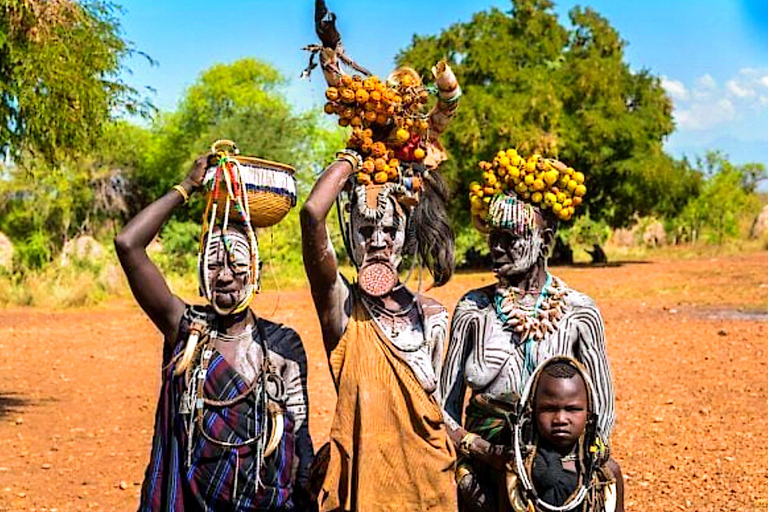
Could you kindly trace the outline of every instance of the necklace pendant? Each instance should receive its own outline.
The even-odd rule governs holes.
[[[185,390],[181,398],[180,402],[179,413],[182,414],[191,414],[190,396],[189,392]]]

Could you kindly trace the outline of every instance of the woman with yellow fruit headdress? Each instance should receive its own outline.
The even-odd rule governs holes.
[[[444,64],[435,67],[435,80],[439,89],[437,105],[428,113],[422,113],[429,95],[414,70],[399,68],[383,82],[371,76],[350,76],[342,73],[338,62],[349,63],[341,51],[338,39],[328,41],[332,26],[324,25],[324,3],[319,1],[318,34],[325,45],[316,49],[328,84],[326,112],[339,116],[340,125],[354,127],[347,147],[319,178],[301,211],[304,260],[338,397],[328,446],[325,472],[317,472],[319,503],[323,511],[367,511],[426,510],[452,512],[456,510],[456,493],[453,479],[454,451],[444,427],[437,387],[448,324],[447,310],[431,298],[410,290],[400,280],[399,271],[407,257],[428,267],[437,286],[447,283],[453,272],[453,237],[446,213],[447,191],[436,167],[442,156],[436,137],[455,110],[460,90],[451,69]],[[357,267],[357,281],[350,284],[340,273],[328,234],[327,217],[336,202],[344,240],[352,263]]]
[[[185,179],[134,217],[115,239],[117,253],[137,302],[164,335],[162,379],[150,459],[142,488],[139,510],[145,512],[196,510],[268,511],[311,510],[308,476],[314,453],[308,427],[307,361],[301,340],[295,330],[259,317],[250,305],[260,286],[257,229],[277,224],[296,202],[296,187],[291,166],[239,155],[232,141],[217,141],[210,154],[198,157]],[[156,265],[148,258],[146,250],[172,212],[199,190],[204,190],[207,205],[198,254],[198,288],[208,304],[193,307],[172,293]]]
[[[598,416],[599,460],[607,460],[607,444],[614,421],[613,387],[606,353],[603,323],[599,310],[589,297],[572,289],[548,271],[547,262],[554,243],[558,224],[572,219],[586,192],[585,175],[556,160],[533,155],[526,158],[514,149],[498,151],[492,162],[479,162],[482,179],[471,184],[469,198],[474,225],[487,235],[497,283],[469,292],[460,299],[454,313],[448,350],[441,377],[440,390],[448,430],[459,451],[456,479],[459,489],[460,509],[465,511],[512,510],[507,494],[505,473],[512,471],[512,438],[508,419],[515,410],[514,404],[537,366],[550,357],[561,355],[574,357],[584,365],[595,386],[595,409]],[[464,396],[468,386],[472,397],[464,410]]]

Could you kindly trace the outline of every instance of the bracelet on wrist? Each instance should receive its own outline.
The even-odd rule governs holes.
[[[336,153],[336,160],[345,160],[349,162],[353,167],[353,171],[358,172],[362,168],[363,164],[363,160],[360,154],[356,151],[349,149],[344,149]]]
[[[459,443],[458,450],[467,456],[471,453],[474,440],[478,437],[478,435],[470,432],[463,436]]]
[[[184,201],[184,204],[187,204],[189,200],[189,192],[180,184],[178,184],[171,188],[179,193],[182,197]]]

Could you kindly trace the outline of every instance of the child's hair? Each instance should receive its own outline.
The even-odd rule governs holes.
[[[545,366],[542,371],[546,374],[554,378],[563,379],[570,379],[579,374],[575,366],[565,361],[557,359],[555,359]]]

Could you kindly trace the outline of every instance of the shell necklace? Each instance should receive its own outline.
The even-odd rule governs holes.
[[[521,303],[526,291],[519,288],[510,286],[506,287],[497,286],[494,296],[494,303],[495,309],[506,330],[517,333],[521,343],[530,340],[536,342],[543,340],[548,334],[555,332],[558,322],[563,315],[564,303],[564,298],[567,288],[561,280],[547,273],[546,281],[534,305],[530,306]]]

